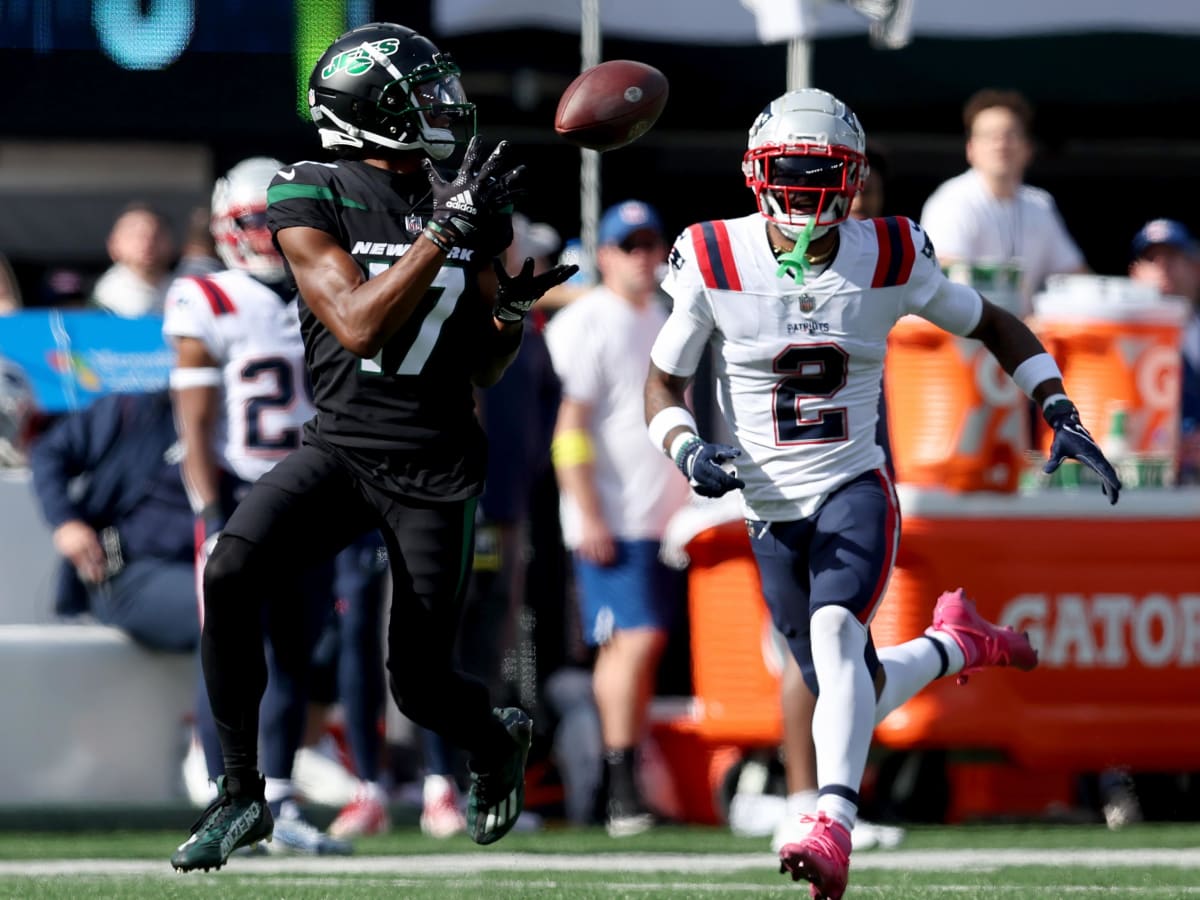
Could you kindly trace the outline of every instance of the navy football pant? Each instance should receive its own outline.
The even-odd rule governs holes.
[[[893,566],[900,533],[900,510],[891,484],[882,470],[866,472],[835,490],[811,518],[782,522],[747,521],[764,595],[773,620],[799,664],[807,686],[817,695],[818,685],[812,659],[809,622],[812,614],[823,605],[844,606],[868,627],[884,592]],[[873,679],[880,663],[869,635],[864,657]]]

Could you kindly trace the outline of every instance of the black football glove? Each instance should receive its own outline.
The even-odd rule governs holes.
[[[681,447],[674,462],[688,479],[693,490],[699,495],[712,498],[719,497],[731,490],[743,488],[745,483],[734,474],[724,469],[722,464],[740,456],[741,450],[731,446],[706,442],[695,436]]]
[[[1058,400],[1044,412],[1045,419],[1054,432],[1049,458],[1042,470],[1047,474],[1055,472],[1065,459],[1075,459],[1092,469],[1100,477],[1102,492],[1109,497],[1110,504],[1117,504],[1122,485],[1114,469],[1086,428],[1082,425],[1077,408],[1068,400]]]
[[[532,305],[550,289],[566,281],[578,271],[579,267],[573,264],[559,265],[538,275],[533,275],[534,259],[528,256],[517,276],[509,276],[498,257],[492,260],[498,283],[494,311],[495,318],[507,323],[514,323],[522,321]]]
[[[475,165],[482,146],[481,139],[477,134],[469,143],[460,167],[453,180],[445,181],[428,158],[421,162],[431,186],[434,208],[431,220],[440,235],[449,242],[456,244],[472,235],[488,217],[512,205],[513,199],[521,192],[519,181],[525,169],[522,165],[508,171],[502,158],[508,142],[502,140],[481,165]]]

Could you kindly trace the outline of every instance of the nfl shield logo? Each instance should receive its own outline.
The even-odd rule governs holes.
[[[421,216],[412,214],[406,216],[405,221],[405,225],[408,232],[412,234],[417,234],[421,232],[424,224]]]
[[[799,309],[802,313],[811,313],[815,307],[815,299],[810,295],[804,294],[799,297],[798,305]]]

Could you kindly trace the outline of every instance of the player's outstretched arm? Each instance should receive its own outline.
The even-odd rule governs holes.
[[[1065,459],[1075,459],[1092,469],[1100,479],[1102,490],[1114,505],[1118,500],[1121,484],[1114,469],[1090,434],[1081,422],[1078,411],[1067,395],[1058,366],[1035,335],[1020,319],[985,299],[979,323],[967,336],[981,341],[1025,393],[1036,401],[1054,435],[1049,458],[1044,468],[1045,473],[1053,473]]]
[[[175,341],[177,355],[176,364],[170,375],[174,411],[185,453],[181,466],[188,493],[194,509],[201,510],[219,503],[220,464],[215,450],[213,437],[222,413],[222,368],[201,339],[179,336]]]

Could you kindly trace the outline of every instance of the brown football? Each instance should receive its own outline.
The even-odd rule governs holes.
[[[630,60],[611,60],[599,64],[584,71],[572,81],[560,98],[555,119],[555,131],[566,140],[579,146],[601,151],[616,149],[634,141],[650,129],[664,109],[668,95],[668,81],[661,71],[644,63]]]

